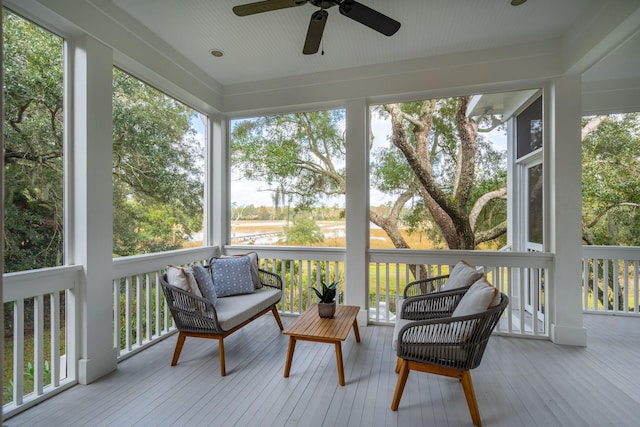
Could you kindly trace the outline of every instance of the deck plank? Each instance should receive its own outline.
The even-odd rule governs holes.
[[[411,371],[398,411],[391,411],[390,406],[396,382],[395,355],[391,349],[392,328],[384,326],[360,326],[361,342],[357,343],[352,332],[342,344],[346,385],[338,386],[334,345],[301,341],[297,344],[289,378],[283,377],[288,338],[277,328],[272,315],[266,315],[225,339],[227,377],[220,377],[218,348],[215,340],[187,339],[178,366],[170,367],[176,337],[171,337],[120,363],[116,371],[87,386],[78,385],[4,422],[4,426],[168,426],[172,425],[207,426],[330,426],[393,427],[409,425],[423,425],[447,427],[472,425],[461,386],[457,380]],[[585,315],[584,322],[588,332],[588,346],[584,348],[561,346],[542,340],[492,337],[480,367],[471,372],[483,422],[486,426],[636,426],[640,415],[640,319],[636,317]],[[293,322],[294,318],[283,316],[285,327]]]

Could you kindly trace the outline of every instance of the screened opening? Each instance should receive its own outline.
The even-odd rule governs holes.
[[[257,117],[231,121],[231,244],[241,244],[345,247],[345,193],[346,189],[345,160],[346,151],[344,138],[345,124],[344,110],[336,109]]]
[[[4,78],[4,144],[4,273],[64,265],[64,190],[64,167],[63,76],[64,72],[63,39],[3,8]]]
[[[514,100],[520,98],[519,93],[510,93],[421,100],[412,102],[377,105],[370,108],[372,136],[370,159],[370,208],[371,230],[370,244],[372,248],[454,249],[498,249],[506,245],[507,219],[506,213],[507,153],[507,122]]]
[[[113,201],[114,205],[113,244],[114,257],[158,252],[203,245],[204,162],[206,117],[175,99],[163,93],[115,67],[113,73]]]

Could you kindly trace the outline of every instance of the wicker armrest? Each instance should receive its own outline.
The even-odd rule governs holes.
[[[161,278],[161,283],[168,306],[173,316],[177,329],[189,332],[211,332],[212,330],[222,332],[222,329],[219,324],[215,307],[208,299],[197,296],[191,293],[171,285],[166,282],[166,275]]]
[[[443,275],[441,276],[433,277],[419,280],[411,282],[405,287],[404,292],[404,298],[414,297],[415,296],[424,295],[437,290],[445,283],[449,275]]]
[[[435,319],[450,316],[468,289],[469,288],[462,288],[449,291],[436,292],[408,298],[404,300],[400,311],[400,315],[401,319],[418,320]]]
[[[261,269],[259,269],[261,282],[263,286],[265,286],[277,289],[282,289],[282,280],[280,276],[274,273]]]

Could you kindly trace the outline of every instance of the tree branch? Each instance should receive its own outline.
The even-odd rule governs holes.
[[[602,212],[598,213],[593,221],[586,226],[589,229],[595,226],[604,215],[613,209],[617,207],[629,206],[632,207],[640,207],[640,204],[636,203],[628,202],[620,202],[622,203],[613,204],[605,208]]]
[[[586,137],[596,130],[601,123],[605,121],[609,117],[606,115],[599,115],[601,116],[596,116],[591,119],[582,129],[581,134],[581,141],[584,141]]]
[[[482,210],[486,205],[490,201],[497,198],[506,199],[507,193],[506,187],[486,193],[476,200],[469,216],[470,225],[474,231],[477,219]]]
[[[505,221],[501,223],[488,230],[484,230],[475,234],[475,240],[476,244],[490,241],[495,239],[507,232],[507,222]]]

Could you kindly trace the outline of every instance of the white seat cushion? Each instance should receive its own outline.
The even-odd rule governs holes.
[[[402,319],[398,317],[396,319],[393,335],[392,347],[394,351],[397,351],[398,343],[398,338],[401,328],[407,324],[412,322],[411,320],[403,319]]]
[[[247,294],[217,298],[216,309],[218,320],[222,329],[227,331],[242,323],[272,305],[278,302],[281,296],[280,290],[263,288],[252,293]]]

